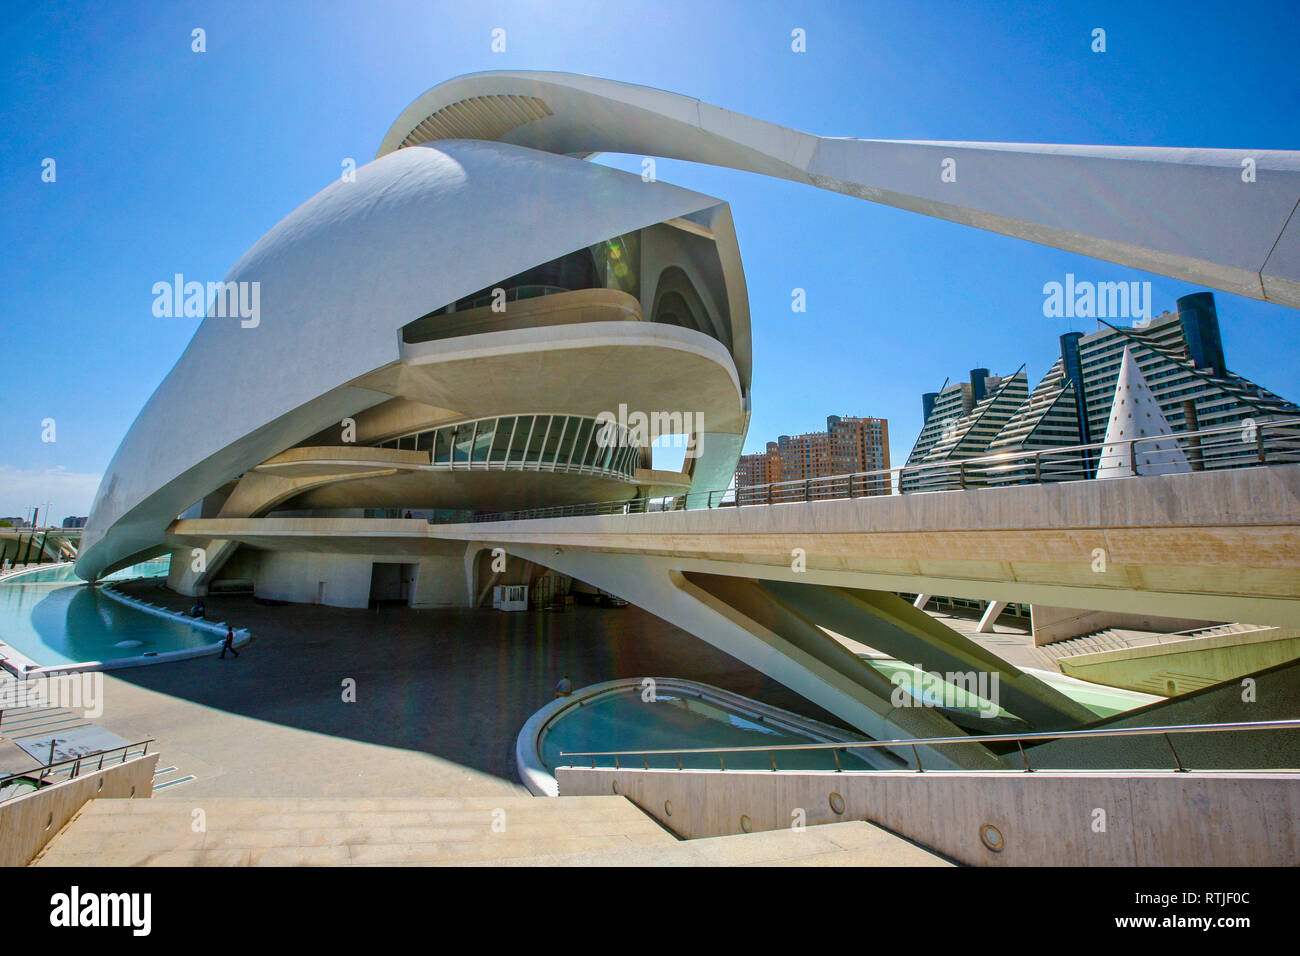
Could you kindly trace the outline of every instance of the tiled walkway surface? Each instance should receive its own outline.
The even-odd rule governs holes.
[[[943,866],[944,860],[871,824],[855,822],[679,842],[623,797],[543,798],[509,796],[496,798],[366,799],[274,799],[218,798],[197,801],[194,807],[166,800],[91,800],[35,861],[40,866],[139,866],[429,865],[448,864],[606,866],[827,865]]]
[[[192,801],[205,797],[409,797],[523,794],[514,772],[513,749],[517,733],[529,716],[552,698],[554,683],[567,672],[575,687],[621,677],[678,676],[706,682],[835,724],[835,719],[777,683],[684,632],[636,608],[610,609],[580,606],[563,613],[507,613],[491,610],[385,608],[378,611],[294,605],[268,607],[247,596],[209,596],[208,617],[250,627],[254,638],[237,659],[213,657],[106,672],[101,725],[130,740],[156,738],[162,767],[174,766],[195,780],[158,790],[155,799]],[[150,582],[123,586],[124,590],[179,609],[192,602]],[[346,687],[355,687],[355,702],[344,701]]]

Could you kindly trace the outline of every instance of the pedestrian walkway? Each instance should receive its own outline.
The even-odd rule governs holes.
[[[549,798],[500,796],[452,798],[314,798],[294,799],[214,798],[194,800],[93,800],[82,809],[33,862],[39,866],[233,866],[356,865],[693,866],[768,865],[946,866],[947,860],[869,823],[858,821],[681,842],[622,796]]]

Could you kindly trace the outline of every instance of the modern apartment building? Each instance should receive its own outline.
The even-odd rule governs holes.
[[[1105,324],[1093,333],[1068,332],[1060,337],[1061,356],[1041,380],[990,432],[990,425],[1000,416],[987,408],[979,422],[972,393],[985,369],[972,370],[971,381],[922,396],[926,419],[908,465],[1101,442],[1104,437],[1124,349],[1129,346],[1164,415],[1175,432],[1193,431],[1300,416],[1300,407],[1227,369],[1213,293],[1200,292],[1177,299],[1177,309],[1128,327]],[[1205,442],[1204,468],[1231,465],[1232,457],[1213,453],[1212,445],[1240,440],[1234,432]]]
[[[889,469],[888,420],[880,418],[833,416],[828,416],[826,430],[793,436],[781,435],[776,442],[768,442],[764,452],[741,456],[736,473],[737,494],[742,502],[754,497],[754,492],[747,495],[742,490],[775,482],[790,481]]]
[[[935,464],[975,457],[984,453],[988,446],[1029,397],[1027,376],[1023,366],[1013,374],[1005,377],[991,374],[987,368],[971,369],[969,381],[952,385],[946,384],[939,392],[923,394],[923,406],[926,412],[926,421],[907,462],[908,466]],[[903,492],[922,490],[926,487],[926,472],[914,474],[903,473],[900,487]]]

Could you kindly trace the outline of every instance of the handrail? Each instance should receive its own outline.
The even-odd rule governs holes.
[[[1013,485],[1033,485],[1066,480],[1090,480],[1100,459],[1119,456],[1128,460],[1139,478],[1144,463],[1138,461],[1138,446],[1156,444],[1146,455],[1152,458],[1160,453],[1159,443],[1189,444],[1184,453],[1201,468],[1254,466],[1272,463],[1300,463],[1300,418],[1224,426],[1160,436],[1034,450],[828,476],[681,494],[478,514],[470,519],[474,522],[688,510],[693,503],[701,507],[747,507],[803,501],[827,500]],[[1201,439],[1236,434],[1240,448],[1225,448],[1226,442],[1202,443]]]
[[[641,749],[593,752],[561,752],[560,757],[590,757],[600,757],[677,755],[678,759],[685,754],[717,754],[725,770],[724,754],[791,751],[866,749],[889,747],[912,747],[937,745],[1000,742],[1014,742],[1020,745],[1023,741],[1074,738],[1100,738],[1163,735],[1173,751],[1168,735],[1181,733],[1188,734],[1236,731],[1291,729],[1300,730],[1300,718],[1265,721],[1140,727],[1106,728],[1087,730],[1029,732],[1025,733],[970,735],[948,737],[799,744],[781,744],[735,747]],[[1031,770],[1024,748],[1020,747],[1027,771]],[[1184,770],[1175,750],[1174,755],[1180,771]],[[569,767],[575,766],[571,758]]]
[[[81,755],[61,761],[44,764],[22,771],[0,775],[0,788],[14,780],[28,778],[35,776],[46,777],[63,772],[64,767],[69,769],[69,780],[79,776],[84,761],[91,761],[98,757],[97,770],[102,769],[107,756],[122,752],[121,763],[125,763],[132,749],[138,747],[142,748],[137,756],[147,756],[149,744],[157,742],[152,738]],[[55,745],[51,743],[51,755]]]

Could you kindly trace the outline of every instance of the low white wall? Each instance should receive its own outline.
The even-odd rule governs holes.
[[[463,562],[460,555],[411,557],[390,554],[379,555],[310,552],[266,551],[261,553],[252,574],[256,596],[276,600],[341,607],[364,608],[369,606],[373,564],[378,563],[392,566],[415,565],[415,583],[407,585],[411,606],[468,606],[470,601],[466,591]],[[394,571],[394,575],[405,575],[410,570]],[[323,597],[320,592],[320,582],[324,582]]]
[[[420,607],[441,606],[470,607],[471,598],[467,591],[463,558],[458,555],[425,557],[419,559],[414,592],[410,601],[411,606]]]
[[[152,781],[159,755],[152,753],[108,766],[96,771],[87,770],[74,779],[51,785],[0,804],[0,866],[25,866],[57,834],[88,800],[96,798],[146,798],[152,796]],[[87,758],[87,767],[92,763],[92,758]]]
[[[369,601],[373,558],[367,555],[309,552],[263,551],[258,562],[254,583],[255,595],[260,598],[310,604],[318,603],[338,607],[367,608]],[[324,582],[323,594],[319,582]]]
[[[741,816],[748,816],[753,832],[790,827],[800,809],[807,825],[862,819],[878,824],[962,864],[994,866],[1180,866],[1185,865],[1296,866],[1300,858],[1300,771],[1199,773],[1151,772],[895,772],[823,773],[559,768],[556,773],[561,796],[623,794],[669,829],[686,839],[742,833]],[[1004,845],[1000,853],[986,848],[980,837],[985,824],[998,828]],[[832,793],[843,799],[842,815],[831,808]]]

